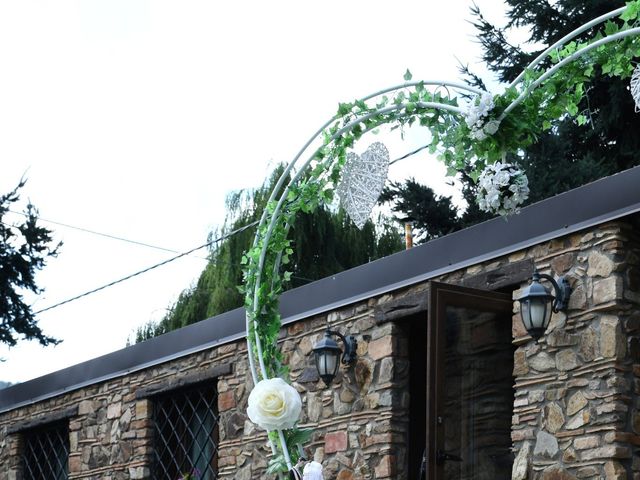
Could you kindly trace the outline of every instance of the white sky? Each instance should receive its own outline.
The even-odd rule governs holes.
[[[482,72],[469,13],[470,2],[328,0],[315,4],[298,1],[208,1],[121,0],[43,1],[0,2],[0,194],[14,188],[24,173],[29,180],[21,195],[36,204],[43,218],[182,251],[204,243],[208,232],[223,222],[225,194],[234,189],[258,186],[276,162],[289,160],[316,129],[336,111],[337,104],[401,82],[406,67],[419,79],[458,80],[457,58]],[[35,342],[21,342],[13,348],[0,347],[0,379],[17,383],[124,347],[127,337],[142,323],[160,319],[182,290],[196,280],[205,262],[197,258],[185,258],[119,285],[38,316],[45,333],[65,340],[60,346],[43,348]],[[33,302],[35,311],[162,261],[173,254],[107,239],[44,222],[64,244],[59,256],[38,274],[37,281],[47,291]],[[424,152],[391,168],[395,180],[411,174],[445,194],[444,169]],[[426,142],[420,130],[401,142],[398,133],[384,139],[393,160]],[[499,0],[476,0],[488,18],[500,21],[503,7]],[[369,143],[361,143],[356,150],[365,150]]]

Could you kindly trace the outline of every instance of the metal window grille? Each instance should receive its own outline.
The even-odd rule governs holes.
[[[188,474],[199,480],[217,480],[218,434],[217,395],[215,386],[206,385],[202,387],[173,392],[156,398],[154,404],[155,429],[153,475],[154,480],[177,480]]]
[[[23,435],[22,463],[23,479],[28,480],[64,480],[68,478],[69,437],[68,428],[68,423],[64,421],[47,425],[36,429],[25,431]]]

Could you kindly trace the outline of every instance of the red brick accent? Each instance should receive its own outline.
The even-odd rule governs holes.
[[[332,432],[325,435],[325,454],[334,453],[340,451],[347,451],[348,441],[347,433],[343,431],[339,432]]]
[[[220,393],[218,397],[218,408],[220,412],[230,410],[236,406],[236,401],[233,389],[225,392]]]

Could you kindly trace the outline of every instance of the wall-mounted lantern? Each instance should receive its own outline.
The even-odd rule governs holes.
[[[551,318],[552,312],[566,311],[571,293],[571,288],[565,276],[561,277],[556,281],[552,276],[534,271],[531,283],[524,291],[522,295],[519,299],[521,316],[524,325],[530,336],[536,339],[542,337],[548,326]],[[549,290],[540,283],[540,279],[544,279],[549,281],[553,285],[555,296],[551,294]]]
[[[357,341],[353,335],[344,336],[338,332],[332,331],[328,329],[322,339],[314,345],[313,351],[315,355],[316,367],[319,375],[328,387],[336,375],[340,364],[340,358],[343,364],[351,365],[357,359]],[[344,354],[337,343],[331,336],[336,336],[340,338],[344,345]]]

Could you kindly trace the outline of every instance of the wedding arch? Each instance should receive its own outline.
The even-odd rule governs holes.
[[[252,248],[243,256],[248,357],[254,388],[249,397],[249,418],[268,431],[273,455],[269,472],[301,476],[296,468],[301,453],[291,446],[305,443],[308,433],[295,427],[300,411],[300,396],[288,383],[287,368],[276,345],[281,324],[277,301],[290,274],[284,270],[294,249],[287,233],[298,213],[312,211],[322,204],[332,203],[337,192],[345,209],[357,225],[364,224],[383,187],[389,164],[388,152],[382,143],[375,143],[360,157],[349,151],[363,135],[382,126],[402,127],[419,124],[431,132],[430,150],[447,166],[450,176],[464,170],[478,185],[478,204],[483,210],[503,215],[516,211],[528,195],[527,176],[515,163],[507,163],[507,155],[514,159],[544,131],[552,128],[558,119],[570,116],[579,124],[587,123],[587,116],[578,107],[590,79],[597,74],[612,77],[631,78],[630,91],[636,103],[636,110],[640,109],[640,67],[634,68],[634,62],[640,55],[640,0],[636,0],[623,7],[594,19],[564,37],[543,52],[499,95],[458,82],[424,80],[415,82],[408,70],[402,84],[381,90],[354,101],[340,104],[337,113],[314,133],[287,166],[272,192],[259,224]],[[576,40],[580,35],[606,24],[587,40]]]

